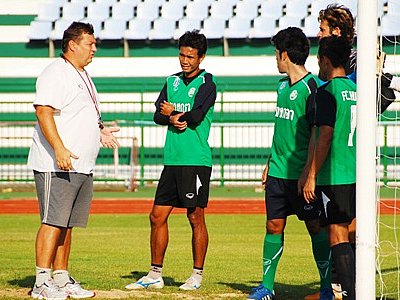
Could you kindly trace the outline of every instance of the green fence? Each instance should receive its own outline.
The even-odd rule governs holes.
[[[269,154],[273,129],[272,124],[275,104],[271,101],[225,101],[224,93],[220,93],[215,107],[214,120],[209,139],[213,157],[213,181],[220,185],[232,182],[239,183],[257,181]],[[108,125],[119,126],[121,130],[118,137],[122,147],[117,150],[102,148],[99,154],[95,171],[95,178],[97,182],[123,184],[128,186],[141,185],[158,180],[163,164],[163,149],[166,127],[157,125],[152,121],[154,109],[154,102],[143,101],[109,101],[102,102],[103,118]],[[0,105],[0,181],[4,183],[29,182],[33,180],[32,172],[28,169],[26,165],[35,119],[32,102],[24,101],[2,101]]]
[[[269,97],[267,92],[259,101],[228,101],[225,93],[220,93],[215,107],[214,120],[210,135],[209,142],[212,148],[213,164],[212,182],[219,185],[232,184],[246,184],[259,182],[263,168],[269,154],[272,141],[275,103],[270,99],[263,99]],[[95,182],[119,185],[124,185],[130,188],[158,180],[163,164],[163,149],[166,127],[156,125],[152,120],[154,108],[153,102],[141,100],[142,101],[110,101],[102,102],[103,116],[107,124],[119,126],[121,130],[118,137],[122,147],[117,150],[102,148],[99,154],[95,171]],[[17,183],[28,183],[33,181],[33,175],[26,165],[35,119],[32,102],[22,101],[14,102],[0,102],[0,182],[4,184]],[[398,138],[400,134],[397,121],[397,112],[390,111],[384,116],[394,121],[380,123],[379,140],[381,145],[377,149],[377,156],[380,160],[377,170],[384,183],[389,183],[400,178],[400,171],[397,167],[398,159],[397,146],[400,142]],[[242,94],[245,99],[247,94]]]

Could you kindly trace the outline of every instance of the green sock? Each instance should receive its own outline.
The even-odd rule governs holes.
[[[320,288],[331,288],[331,271],[332,265],[331,252],[326,231],[321,229],[320,233],[311,236],[312,244],[312,248],[315,262],[319,271],[320,277]]]
[[[283,251],[283,247],[284,235],[282,234],[270,234],[266,233],[264,241],[263,256],[263,279],[262,283],[264,287],[268,289],[272,292],[274,285],[275,275],[278,263]]]

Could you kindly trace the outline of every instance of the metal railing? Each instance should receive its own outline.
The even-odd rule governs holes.
[[[272,140],[275,102],[262,99],[258,101],[225,101],[222,94],[215,106],[214,121],[210,132],[209,143],[212,149],[213,159],[212,183],[222,186],[228,184],[252,184],[259,183],[262,171],[270,151]],[[122,148],[116,150],[101,148],[94,174],[96,184],[106,184],[110,186],[125,186],[131,189],[157,181],[163,166],[163,147],[167,127],[155,125],[152,119],[154,108],[153,102],[143,101],[111,101],[102,103],[103,116],[108,124],[114,126],[118,126],[122,129],[117,135]],[[34,126],[35,118],[31,102],[0,102],[0,182],[5,186],[12,184],[29,185],[34,181],[32,171],[27,168],[26,162]],[[400,179],[400,167],[397,163],[400,156],[397,152],[397,145],[400,145],[400,128],[397,121],[379,123],[377,158],[381,158],[377,166],[378,174],[384,184],[389,184]]]

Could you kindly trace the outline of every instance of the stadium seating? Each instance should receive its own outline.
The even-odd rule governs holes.
[[[109,37],[104,33],[110,31],[105,28],[105,24],[122,24],[118,21],[108,21],[108,19],[116,19],[128,22],[138,19],[150,21],[150,31],[147,24],[143,30],[135,27],[134,22],[122,36],[125,39],[147,39],[151,40],[177,38],[179,34],[189,29],[188,25],[192,22],[194,27],[201,30],[213,39],[227,38],[268,38],[275,34],[279,29],[289,26],[297,26],[302,28],[308,37],[315,37],[318,30],[318,23],[317,19],[319,11],[333,2],[331,0],[190,0],[53,0],[49,0],[41,5],[35,21],[48,21],[53,22],[53,29],[50,34],[46,25],[32,22],[32,28],[29,35],[29,39],[46,39],[46,33],[50,39],[60,38],[59,27],[67,20],[82,20],[96,22],[96,29],[100,27],[103,33],[98,37]],[[397,0],[378,0],[378,15],[383,16],[382,25],[394,23],[394,16],[400,15],[400,6]],[[338,3],[348,6],[356,17],[357,12],[356,8],[357,0],[339,0]],[[382,32],[389,34],[395,34],[397,30],[384,28]],[[36,34],[39,25],[45,27],[42,34]],[[133,27],[141,31],[136,34],[131,31]],[[103,22],[100,26],[96,20]],[[191,21],[181,21],[186,19]]]
[[[100,39],[109,40],[121,40],[127,28],[127,21],[119,19],[108,19],[104,21],[104,29],[99,32],[98,36]]]

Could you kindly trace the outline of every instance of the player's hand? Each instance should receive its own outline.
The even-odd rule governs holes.
[[[70,151],[64,147],[59,147],[61,148],[55,149],[55,156],[57,165],[59,169],[66,171],[72,170],[73,169],[72,165],[71,158],[76,159],[80,158],[74,154]]]
[[[177,129],[181,131],[185,130],[187,127],[187,122],[185,121],[182,122],[180,121],[179,120],[180,117],[186,113],[184,112],[182,112],[175,115],[171,116],[170,116],[169,120],[172,125]]]
[[[269,167],[269,164],[267,163],[263,171],[262,176],[262,185],[264,188],[265,189],[267,184],[267,180]]]
[[[300,195],[304,194],[303,193],[303,189],[305,185],[308,175],[308,171],[310,170],[305,168],[299,178],[297,183],[298,193]]]
[[[308,176],[308,177],[303,187],[303,194],[304,198],[308,204],[309,203],[315,201],[317,198],[315,192],[316,183],[316,179],[312,177]]]
[[[168,102],[164,100],[160,105],[160,113],[163,115],[170,116],[173,111],[174,111],[174,107],[173,104]]]
[[[101,134],[100,141],[103,147],[116,149],[116,148],[120,147],[120,145],[117,139],[113,134],[115,132],[121,131],[119,127],[103,127],[105,128],[101,129]]]

